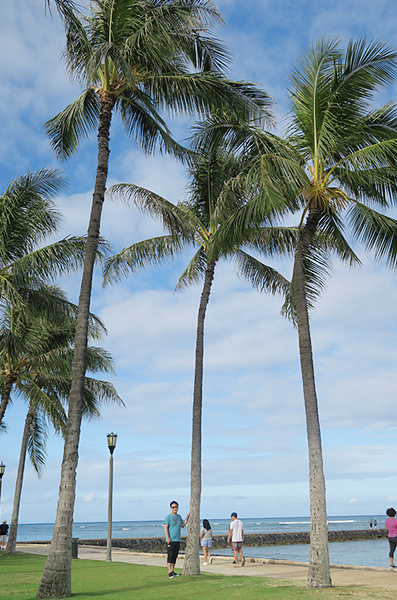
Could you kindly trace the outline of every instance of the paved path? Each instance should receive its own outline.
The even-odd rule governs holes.
[[[307,577],[307,563],[303,563],[263,559],[247,559],[246,565],[242,568],[234,567],[232,557],[214,556],[212,565],[201,566],[202,572],[226,575],[270,577],[291,580],[305,581]],[[397,572],[377,567],[362,567],[340,566],[332,565],[331,574],[333,585],[338,586],[365,587],[365,586],[378,587],[397,591]],[[166,554],[158,554],[138,553],[123,549],[112,549],[112,561],[163,567],[166,575]],[[106,560],[106,549],[98,547],[79,546],[78,553],[79,559]],[[48,554],[49,544],[27,544],[17,544],[17,550],[34,554]],[[183,564],[183,554],[178,558],[177,567],[181,568]]]

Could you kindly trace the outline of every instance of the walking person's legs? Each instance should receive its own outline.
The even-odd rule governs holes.
[[[239,548],[239,544],[235,542],[232,542],[232,548],[234,556],[235,563],[234,567],[239,567],[238,556]]]
[[[389,555],[390,566],[394,568],[394,555],[397,544],[397,538],[388,538],[390,548]]]
[[[245,564],[245,559],[243,553],[242,548],[240,545],[239,552],[241,559],[241,566],[243,567]]]

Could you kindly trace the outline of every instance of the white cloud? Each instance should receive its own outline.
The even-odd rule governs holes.
[[[88,502],[90,503],[96,500],[96,494],[92,492],[84,497],[84,502]]]

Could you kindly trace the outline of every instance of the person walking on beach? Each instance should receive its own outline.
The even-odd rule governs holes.
[[[386,510],[386,514],[388,517],[385,522],[385,527],[388,532],[388,538],[390,550],[389,552],[390,568],[395,569],[396,567],[393,560],[394,558],[394,554],[397,544],[397,521],[395,518],[396,514],[396,510],[393,508],[389,508]]]
[[[212,563],[212,559],[209,549],[212,545],[212,531],[211,526],[208,520],[204,518],[200,536],[200,542],[203,549],[204,556],[204,560],[203,565],[205,566]]]
[[[377,520],[375,517],[373,520],[374,529],[376,530],[377,528]]]
[[[371,519],[369,523],[370,530],[372,530],[373,524],[373,519]]]
[[[9,527],[6,520],[4,520],[2,524],[0,526],[0,550],[5,550],[6,541],[7,541]]]
[[[178,513],[178,504],[175,500],[170,503],[171,513],[164,518],[164,528],[167,545],[167,558],[168,574],[169,580],[180,575],[174,572],[174,569],[179,552],[181,537],[181,528],[186,527],[190,514],[189,512],[184,521]]]
[[[245,563],[245,559],[243,555],[242,549],[242,545],[244,541],[244,534],[243,523],[236,517],[238,516],[236,512],[231,512],[231,518],[232,520],[229,526],[229,529],[227,541],[229,543],[231,538],[232,544],[232,548],[234,556],[235,562],[235,567],[239,567],[238,558],[238,553],[241,558],[241,566],[244,567]]]

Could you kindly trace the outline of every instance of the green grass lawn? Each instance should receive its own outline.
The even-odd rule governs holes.
[[[281,580],[260,577],[224,576],[213,574],[203,574],[198,577],[179,577],[168,581],[166,568],[135,565],[114,562],[108,563],[100,561],[74,560],[72,564],[72,590],[74,600],[92,600],[96,598],[103,600],[254,600],[265,598],[269,600],[338,600],[342,599],[359,600],[387,600],[395,598],[395,593],[377,589],[361,588],[335,588],[324,590],[306,590],[304,585]],[[0,554],[0,598],[7,598],[11,600],[34,600],[44,566],[45,557],[16,552],[14,556]]]

